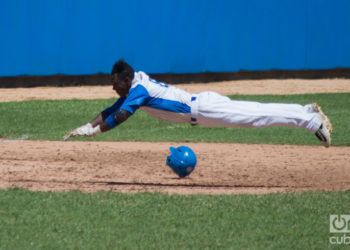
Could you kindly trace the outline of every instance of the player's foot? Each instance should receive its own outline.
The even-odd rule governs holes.
[[[316,103],[315,102],[316,108],[324,121],[324,123],[327,129],[329,130],[330,134],[333,132],[333,127],[329,119],[322,110],[320,106]]]
[[[315,112],[320,114],[322,118],[323,122],[324,123],[326,127],[329,131],[331,134],[333,131],[333,127],[329,119],[322,110],[320,106],[316,103],[311,103],[313,104],[308,104],[304,106],[306,108],[307,112],[311,113],[315,113]]]
[[[320,127],[316,132],[315,134],[316,136],[321,142],[325,147],[329,147],[331,144],[331,134],[330,132],[325,125],[325,123],[322,123]]]
[[[304,106],[305,108],[308,113],[312,113],[319,112],[319,108],[318,107],[320,106],[316,103],[311,103],[313,104],[308,104]]]

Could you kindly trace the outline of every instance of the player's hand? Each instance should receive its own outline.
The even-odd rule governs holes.
[[[72,137],[81,136],[89,136],[93,135],[93,130],[94,130],[91,124],[89,123],[88,123],[84,125],[73,130],[72,130],[66,134],[65,135],[63,139],[66,141]]]
[[[100,127],[99,125],[94,128],[91,123],[88,123],[71,131],[66,134],[63,139],[66,141],[67,140],[72,137],[81,136],[94,136],[100,133],[101,133]]]
[[[70,139],[72,136],[73,138],[73,130],[69,132],[64,135],[63,140],[66,141]]]

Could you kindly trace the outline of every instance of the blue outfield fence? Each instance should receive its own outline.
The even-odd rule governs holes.
[[[350,68],[350,0],[184,0],[62,0],[0,0],[0,76],[69,74],[70,75],[85,74],[109,73],[114,60],[123,57],[137,69],[155,73],[236,72],[242,70],[305,70],[341,68]]]

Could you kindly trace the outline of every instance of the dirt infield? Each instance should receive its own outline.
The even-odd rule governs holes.
[[[335,147],[327,149],[320,146],[297,146],[263,145],[192,143],[187,144],[197,152],[199,158],[197,168],[189,178],[181,179],[177,178],[165,164],[165,160],[170,143],[109,142],[61,142],[39,141],[22,141],[0,140],[0,152],[1,156],[0,165],[1,176],[0,183],[0,188],[19,187],[28,188],[32,190],[73,190],[94,191],[101,190],[124,191],[154,191],[185,194],[194,193],[225,194],[250,193],[263,193],[312,190],[341,190],[350,189],[350,148],[344,147]]]
[[[350,79],[328,79],[312,80],[288,79],[286,80],[253,80],[231,81],[215,83],[211,83],[181,84],[176,86],[192,93],[197,93],[203,91],[214,91],[225,95],[232,94],[244,94],[259,95],[270,94],[274,95],[289,94],[318,93],[335,93],[346,92],[350,93]],[[86,86],[84,87],[48,87],[26,88],[16,88],[0,89],[0,102],[31,100],[51,100],[74,99],[97,99],[114,98],[117,96],[110,86]]]
[[[319,146],[258,145],[203,143],[185,143],[196,151],[199,159],[198,167],[189,178],[178,179],[164,163],[170,145],[177,145],[168,143],[120,142],[84,142],[16,141],[0,139],[0,188],[21,187],[33,190],[49,190],[53,191],[72,190],[92,191],[107,190],[125,192],[148,191],[188,194],[198,193],[213,194],[223,194],[287,192],[314,190],[350,190],[350,147],[332,147],[327,149]],[[211,90],[224,94],[284,94],[338,92],[350,92],[350,80],[337,79],[327,80],[272,80],[240,81],[210,84],[178,85],[192,92]],[[0,102],[39,99],[90,99],[113,98],[115,94],[110,87],[95,87],[0,89]]]

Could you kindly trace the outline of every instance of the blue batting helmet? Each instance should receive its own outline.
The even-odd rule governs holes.
[[[194,153],[192,149],[186,146],[180,146],[176,148],[172,147],[169,148],[170,152],[170,154],[167,158],[166,163],[178,176],[182,178],[187,176],[193,171],[195,167],[197,162],[197,158],[195,153]]]

